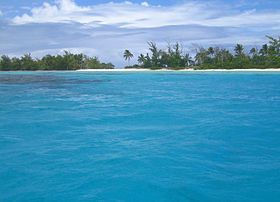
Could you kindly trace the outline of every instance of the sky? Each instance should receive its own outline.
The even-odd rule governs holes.
[[[122,57],[125,49],[129,49],[135,56],[132,61],[136,63],[138,54],[148,52],[148,41],[156,42],[159,48],[164,49],[168,43],[178,42],[184,46],[184,51],[192,53],[197,46],[219,46],[231,49],[238,43],[242,43],[247,50],[251,47],[256,47],[267,42],[266,34],[277,38],[280,34],[280,0],[172,0],[137,0],[133,1],[113,0],[109,1],[103,0],[9,0],[0,0],[0,55],[20,56],[26,53],[31,53],[33,57],[41,57],[47,54],[63,54],[64,49],[74,53],[82,53],[92,56],[97,56],[102,62],[111,62],[118,67],[122,67],[127,64]]]

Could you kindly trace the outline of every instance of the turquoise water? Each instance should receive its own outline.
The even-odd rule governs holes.
[[[134,73],[120,72],[61,72],[9,73],[1,72],[0,77],[0,201],[280,201],[280,73],[274,72],[139,72]]]

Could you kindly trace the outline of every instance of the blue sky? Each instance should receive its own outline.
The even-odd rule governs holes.
[[[40,57],[46,54],[62,54],[64,49],[76,53],[82,52],[91,56],[98,56],[102,61],[113,62],[118,68],[125,65],[122,55],[125,49],[130,49],[135,55],[134,61],[141,52],[147,52],[147,41],[155,41],[160,48],[164,48],[166,44],[178,41],[183,44],[186,52],[193,52],[196,46],[220,46],[229,48],[238,43],[242,43],[248,48],[267,42],[265,35],[271,35],[275,37],[280,36],[280,3],[276,0],[201,0],[188,1],[146,0],[129,1],[115,0],[108,1],[102,0],[39,0],[35,1],[31,0],[11,0],[0,2],[0,54],[6,54],[12,56],[19,56],[25,53],[30,53],[35,57]]]

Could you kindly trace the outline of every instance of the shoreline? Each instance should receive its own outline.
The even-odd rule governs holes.
[[[251,72],[249,71],[258,72],[280,72],[280,68],[276,68],[258,69],[253,68],[251,69],[197,69],[199,70],[191,69],[181,69],[177,70],[173,69],[155,69],[157,70],[145,69],[144,68],[140,69],[131,68],[129,69],[88,69],[68,70],[28,70],[24,71],[20,70],[16,71],[0,71],[0,73],[7,72],[158,72],[162,71],[177,72]]]
[[[148,69],[136,69],[130,68],[132,69],[84,69],[74,70],[77,71],[81,72],[94,71],[109,71],[116,72],[120,71],[131,72],[151,71],[181,71],[186,72],[191,71],[189,72],[198,71],[203,71],[207,72],[216,71],[223,71],[227,72],[236,71],[273,71],[280,72],[280,68],[274,68],[276,69],[271,68],[267,69],[232,69],[201,69],[197,70],[193,69],[183,69],[179,70],[163,69],[154,70]]]

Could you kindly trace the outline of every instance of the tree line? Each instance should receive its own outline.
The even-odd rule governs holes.
[[[138,64],[131,66],[126,66],[126,68],[144,68],[159,69],[163,68],[178,69],[188,68],[203,69],[235,69],[242,68],[240,69],[253,68],[280,68],[280,37],[277,39],[270,36],[266,36],[269,40],[268,44],[263,44],[260,49],[253,47],[247,54],[244,50],[244,46],[241,44],[237,44],[234,48],[234,54],[225,48],[217,47],[210,47],[206,48],[202,47],[195,47],[195,56],[191,57],[189,53],[184,53],[183,46],[178,43],[168,45],[166,50],[159,49],[155,42],[148,42],[149,49],[151,53],[141,54],[137,57]],[[130,61],[134,56],[129,50],[125,50],[124,54],[123,56],[125,60]]]
[[[66,70],[89,69],[113,69],[114,65],[111,63],[101,63],[97,57],[90,57],[81,53],[82,54],[73,54],[65,50],[63,55],[58,55],[54,56],[49,54],[39,59],[38,58],[34,59],[31,56],[31,54],[26,54],[20,58],[16,57],[11,58],[5,55],[1,56],[0,61],[0,71],[17,71],[21,70],[23,71],[46,70]]]

